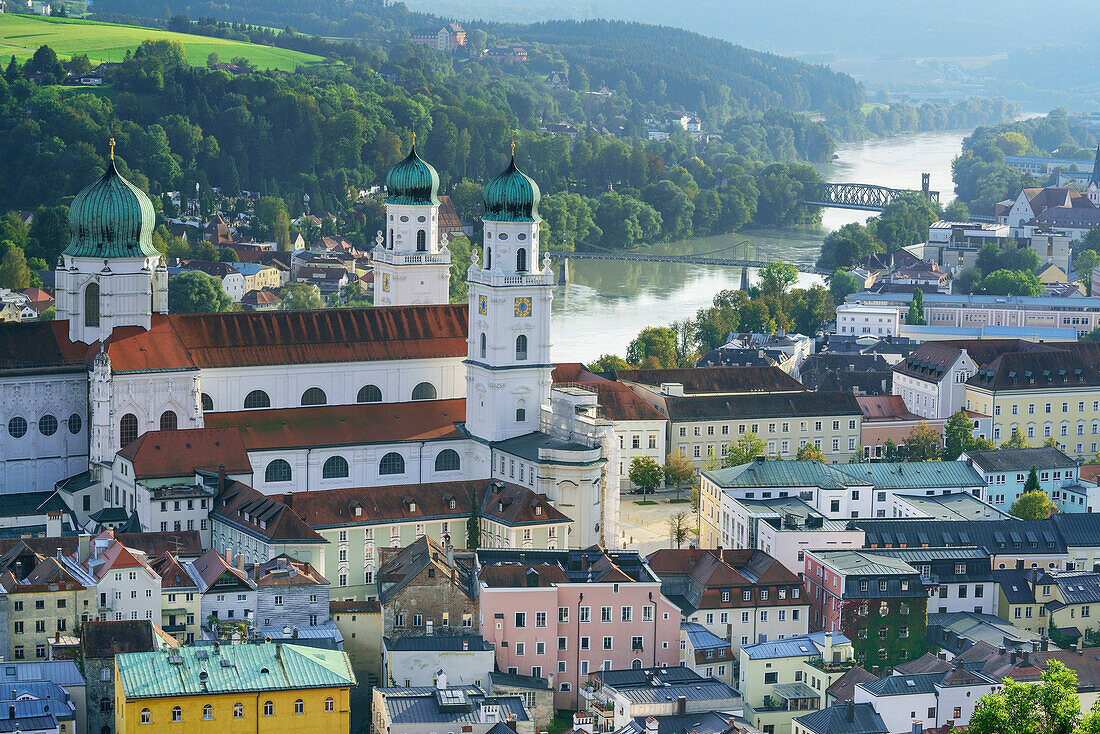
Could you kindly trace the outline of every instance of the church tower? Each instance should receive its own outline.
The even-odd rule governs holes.
[[[552,365],[550,361],[550,316],[554,277],[548,258],[539,266],[539,189],[533,180],[518,170],[513,156],[507,169],[487,184],[483,193],[484,255],[480,262],[476,254],[468,273],[470,307],[467,370],[467,410],[466,427],[473,435],[489,441],[500,441],[539,430],[541,405],[549,402]]]
[[[1100,145],[1098,145],[1092,171],[1086,191],[1086,195],[1094,207],[1100,208]]]
[[[70,243],[59,258],[56,273],[56,319],[68,320],[70,340],[90,344],[110,336],[114,328],[124,326],[150,327],[152,313],[167,313],[167,271],[151,241],[155,220],[155,211],[147,195],[120,175],[114,162],[114,142],[112,138],[110,159],[104,175],[76,195],[69,209]]]
[[[439,202],[438,197],[439,179],[436,170],[416,154],[415,139],[409,155],[390,170],[386,178],[387,198],[385,209],[386,233],[379,232],[371,257],[375,270],[374,300],[375,306],[449,303],[450,252],[439,238]]]

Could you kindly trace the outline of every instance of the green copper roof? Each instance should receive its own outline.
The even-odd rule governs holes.
[[[158,256],[158,252],[152,244],[151,237],[155,223],[155,211],[148,196],[120,175],[112,158],[104,175],[77,194],[70,206],[69,221],[71,240],[63,254],[78,257],[113,258]]]
[[[487,221],[510,222],[537,222],[542,220],[537,211],[541,196],[538,185],[516,167],[514,155],[507,169],[489,182],[484,188],[483,197],[485,213],[482,218]]]
[[[126,699],[181,696],[214,693],[250,692],[354,686],[356,681],[346,654],[340,651],[277,643],[212,646],[192,646],[168,649],[163,651],[119,654],[115,658]]]
[[[391,168],[386,177],[387,203],[403,205],[439,205],[438,195],[439,177],[435,169],[417,155],[414,144],[406,158]]]

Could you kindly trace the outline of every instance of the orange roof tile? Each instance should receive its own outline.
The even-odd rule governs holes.
[[[239,428],[231,426],[169,431],[153,431],[145,433],[119,451],[119,455],[133,462],[135,476],[139,478],[155,478],[189,476],[198,470],[216,471],[223,464],[228,474],[252,474],[252,469]]]

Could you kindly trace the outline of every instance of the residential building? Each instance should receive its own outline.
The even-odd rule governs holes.
[[[459,23],[451,22],[439,28],[424,28],[413,31],[410,35],[410,42],[427,46],[433,50],[446,52],[453,51],[466,44],[466,31]]]
[[[1002,595],[1007,603],[999,616],[1024,630],[1041,633],[1048,629],[1056,630],[1064,642],[1076,643],[1091,626],[1092,612],[1100,609],[1100,573],[1089,571],[1049,571],[1030,570],[998,573]]]
[[[216,640],[235,631],[243,633],[256,626],[255,614],[257,597],[255,585],[241,568],[231,565],[232,553],[225,558],[212,548],[190,564],[189,570],[199,587],[200,624],[204,637]]]
[[[741,647],[739,662],[739,687],[742,692],[745,718],[757,729],[768,734],[790,734],[794,718],[806,712],[822,709],[826,704],[826,690],[850,670],[857,666],[851,641],[840,632],[819,632]]]
[[[370,693],[372,688],[381,684],[383,624],[381,606],[378,601],[330,601],[330,613],[344,640],[344,650],[347,654],[356,677],[360,684],[351,690],[351,714],[354,721],[369,721]]]
[[[494,696],[509,695],[519,695],[524,698],[525,704],[537,730],[547,731],[555,716],[553,674],[543,677],[537,677],[505,673],[493,670],[489,672],[490,688],[489,693]]]
[[[1003,449],[965,452],[959,456],[959,460],[970,464],[983,474],[989,488],[988,499],[995,507],[1007,511],[1022,494],[1032,467],[1036,468],[1039,487],[1051,500],[1060,513],[1083,513],[1087,511],[1087,487],[1079,481],[1077,462],[1058,449],[1051,447],[1022,449]]]
[[[979,700],[985,695],[1001,688],[1000,681],[963,667],[960,660],[946,673],[937,672],[909,675],[895,675],[859,684],[855,687],[854,700],[856,704],[869,704],[880,714],[890,734],[906,734],[919,726],[925,729],[938,729],[942,727],[963,727],[967,725]]]
[[[242,302],[245,295],[254,291],[260,291],[266,289],[278,289],[282,284],[282,279],[280,271],[272,265],[260,263],[242,262],[228,263],[228,265],[241,274],[244,280],[243,286],[244,294],[238,303]]]
[[[741,707],[741,693],[729,684],[713,677],[704,677],[684,667],[649,667],[621,670],[602,670],[591,673],[581,692],[586,711],[593,716],[595,731],[620,731],[637,718],[693,714],[714,711],[732,711]]]
[[[858,704],[850,701],[844,704],[833,706],[809,713],[794,719],[792,727],[793,734],[891,734],[884,721],[870,704]]]
[[[342,636],[330,616],[330,593],[329,582],[313,565],[281,554],[273,559],[253,566],[249,571],[249,578],[255,586],[255,622],[261,636],[272,639],[287,638],[329,639],[337,649],[341,649]]]
[[[498,670],[540,677],[546,672],[554,672],[557,709],[577,706],[577,690],[593,670],[677,665],[679,656],[676,646],[681,613],[661,592],[661,581],[637,551],[613,551],[596,546],[583,550],[539,551],[479,549],[476,553],[474,580],[477,590],[481,633],[496,649]]]
[[[379,555],[382,548],[405,548],[424,536],[459,549],[467,547],[467,525],[475,500],[478,506],[481,545],[491,547],[550,548],[568,546],[571,521],[547,497],[519,484],[485,479],[297,492],[282,499],[327,544],[323,546],[324,559],[311,561],[331,577],[337,597],[366,599],[376,594],[373,578],[380,566]],[[445,450],[433,461],[440,474],[453,473],[447,466],[460,466],[458,452]],[[535,478],[525,473],[523,482]],[[514,460],[509,473],[515,474]]]
[[[96,585],[83,574],[71,572],[58,558],[40,556],[21,543],[8,551],[0,560],[3,568],[0,583],[3,592],[0,601],[0,648],[6,660],[47,659],[49,640],[59,634],[71,634],[82,622],[95,618],[98,612]]]
[[[913,493],[898,493],[891,496],[892,506],[886,515],[892,518],[911,518],[945,520],[999,520],[1008,519],[1010,515],[970,493],[964,492],[936,495],[927,495],[921,492]]]
[[[492,646],[479,635],[457,636],[406,636],[393,639],[383,637],[383,681],[392,681],[404,688],[435,686],[438,672],[445,670],[449,681],[458,685],[469,685],[485,688],[489,686],[489,676],[495,665],[495,654]]]
[[[873,681],[879,678],[857,664],[846,672],[826,689],[826,707],[853,701],[855,688],[857,684],[867,681]],[[895,666],[895,670],[900,669]]]
[[[218,495],[210,512],[211,534],[211,548],[221,554],[241,558],[246,565],[261,563],[285,554],[325,569],[327,540],[310,527],[293,508],[293,495],[268,496],[243,483],[234,481],[229,483]]]
[[[811,629],[833,631],[842,629],[853,634],[852,642],[857,659],[871,672],[921,655],[926,651],[925,632],[929,585],[914,567],[901,560],[863,551],[837,550],[810,550],[805,555],[805,579],[807,592],[811,599]]]
[[[515,734],[534,734],[534,725],[521,695],[488,695],[478,686],[448,686],[445,673],[441,673],[432,687],[379,687],[374,689],[372,699],[372,734],[428,734],[442,730],[461,730],[466,734],[506,734],[509,730]]]
[[[201,595],[200,580],[192,575],[194,568],[190,562],[182,562],[170,552],[166,552],[149,564],[161,578],[162,607],[160,625],[163,630],[184,644],[191,644],[201,637],[202,618],[200,601]]]
[[[452,549],[441,546],[425,535],[400,551],[384,552],[380,569],[375,580],[376,594],[382,605],[386,637],[392,639],[409,635],[418,636],[439,633],[443,634],[474,635],[479,627],[477,619],[478,605],[468,553],[457,559]]]
[[[919,347],[893,368],[893,394],[902,397],[908,410],[925,419],[946,419],[964,407],[966,398],[966,381],[978,371],[978,365],[963,346],[956,347],[950,343],[928,342]]]
[[[80,545],[75,555],[60,558],[66,570],[78,578],[86,585],[95,587],[98,599],[96,612],[99,620],[151,620],[155,622],[161,620],[161,579],[149,565],[148,556],[142,551],[122,545],[108,530],[94,537],[80,536]]]
[[[930,612],[928,616],[927,634],[930,645],[941,650],[942,655],[950,654],[956,658],[979,643],[1019,650],[1032,649],[1036,646],[1045,651],[1049,648],[1049,639],[1044,628],[1039,634],[1014,625],[1009,621],[994,615],[965,612],[936,613]]]
[[[218,732],[227,726],[248,726],[268,732],[317,732],[321,734],[342,734],[350,729],[348,693],[357,682],[344,652],[280,643],[180,647],[167,652],[140,652],[116,654],[115,729],[119,734],[139,734],[143,726],[164,727],[175,723]],[[236,725],[229,722],[244,719]]]
[[[1066,544],[1066,560],[1064,567],[1068,570],[1084,571],[1088,570],[1100,572],[1100,515],[1090,512],[1085,514],[1075,513],[1071,514],[1059,513],[1051,517],[1050,523],[1055,530],[1058,537]]]
[[[713,633],[701,624],[694,622],[681,622],[680,651],[680,666],[689,669],[706,678],[715,678],[732,686],[735,680],[735,671],[737,654],[732,647],[730,641]]]
[[[846,302],[837,306],[836,313],[836,333],[842,335],[874,336],[879,337],[898,335],[899,325],[903,323],[898,308],[888,305],[855,304]]]
[[[869,558],[889,558],[904,562],[918,571],[926,585],[934,588],[928,600],[928,613],[971,612],[977,614],[996,615],[998,598],[988,553],[980,547],[952,546],[948,547],[923,547],[865,550],[860,554]]]
[[[736,653],[742,645],[804,634],[808,631],[809,600],[803,596],[800,577],[763,551],[748,549],[702,549],[660,549],[648,556],[649,567],[660,577],[662,593],[681,609],[682,625],[695,624],[722,640]],[[728,680],[727,671],[716,666],[706,675]],[[686,648],[681,644],[681,660]],[[695,642],[705,642],[700,636]]]
[[[977,546],[985,551],[994,570],[1017,569],[1058,569],[1066,566],[1067,546],[1052,521],[1026,521],[1010,518],[1001,520],[915,519],[895,520],[856,520],[855,524],[866,532],[865,547],[870,549],[883,548],[907,548]]]
[[[863,548],[865,533],[847,521],[830,519],[798,497],[790,496],[780,498],[758,499],[733,498],[725,494],[722,498],[721,530],[718,542],[723,547],[759,549],[775,558],[786,568],[795,572],[804,567],[804,551],[813,548]],[[700,547],[714,547],[708,538]],[[702,528],[706,530],[711,527],[705,523]]]
[[[923,260],[917,263],[893,271],[888,277],[891,284],[917,288],[945,293],[950,293],[952,277],[950,272],[943,271],[935,261]]]
[[[866,396],[890,395],[892,383],[891,363],[879,354],[839,353],[817,353],[808,357],[800,369],[799,380],[812,391],[851,392],[859,398]],[[868,411],[864,410],[864,421],[867,420]]]
[[[38,717],[50,718],[44,707],[54,710],[53,720],[44,725],[46,730],[61,734],[63,726],[66,734],[82,734],[90,731],[87,722],[88,703],[85,680],[75,660],[51,660],[47,661],[5,661],[0,668],[0,683],[7,692],[25,690],[31,698],[39,698],[39,702],[15,703],[17,718],[23,719],[18,727],[12,726],[8,731],[19,731],[31,734],[40,723],[32,720]],[[15,699],[22,697],[17,692]]]
[[[202,272],[217,279],[226,295],[235,303],[239,303],[241,299],[247,291],[245,285],[245,276],[228,263],[196,260],[188,260],[186,261],[176,261],[176,265],[170,264],[168,268],[169,282],[174,277],[185,272]]]
[[[179,643],[149,620],[123,620],[119,621],[89,621],[82,626],[80,641],[80,663],[86,679],[86,728],[81,729],[91,734],[115,731],[115,658],[119,653],[149,652],[177,648]]]

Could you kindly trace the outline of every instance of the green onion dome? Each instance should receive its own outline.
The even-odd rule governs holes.
[[[438,205],[439,176],[436,170],[417,155],[414,144],[406,158],[391,168],[386,176],[387,203],[402,205]]]
[[[508,167],[485,186],[483,193],[484,211],[483,220],[502,222],[536,222],[541,221],[538,211],[541,194],[538,186],[533,180],[518,169],[513,156]]]
[[[151,240],[155,224],[155,210],[148,196],[118,173],[113,157],[108,162],[107,171],[96,181],[77,194],[69,208],[70,243],[63,253],[68,256],[103,258],[150,257],[159,255]]]

